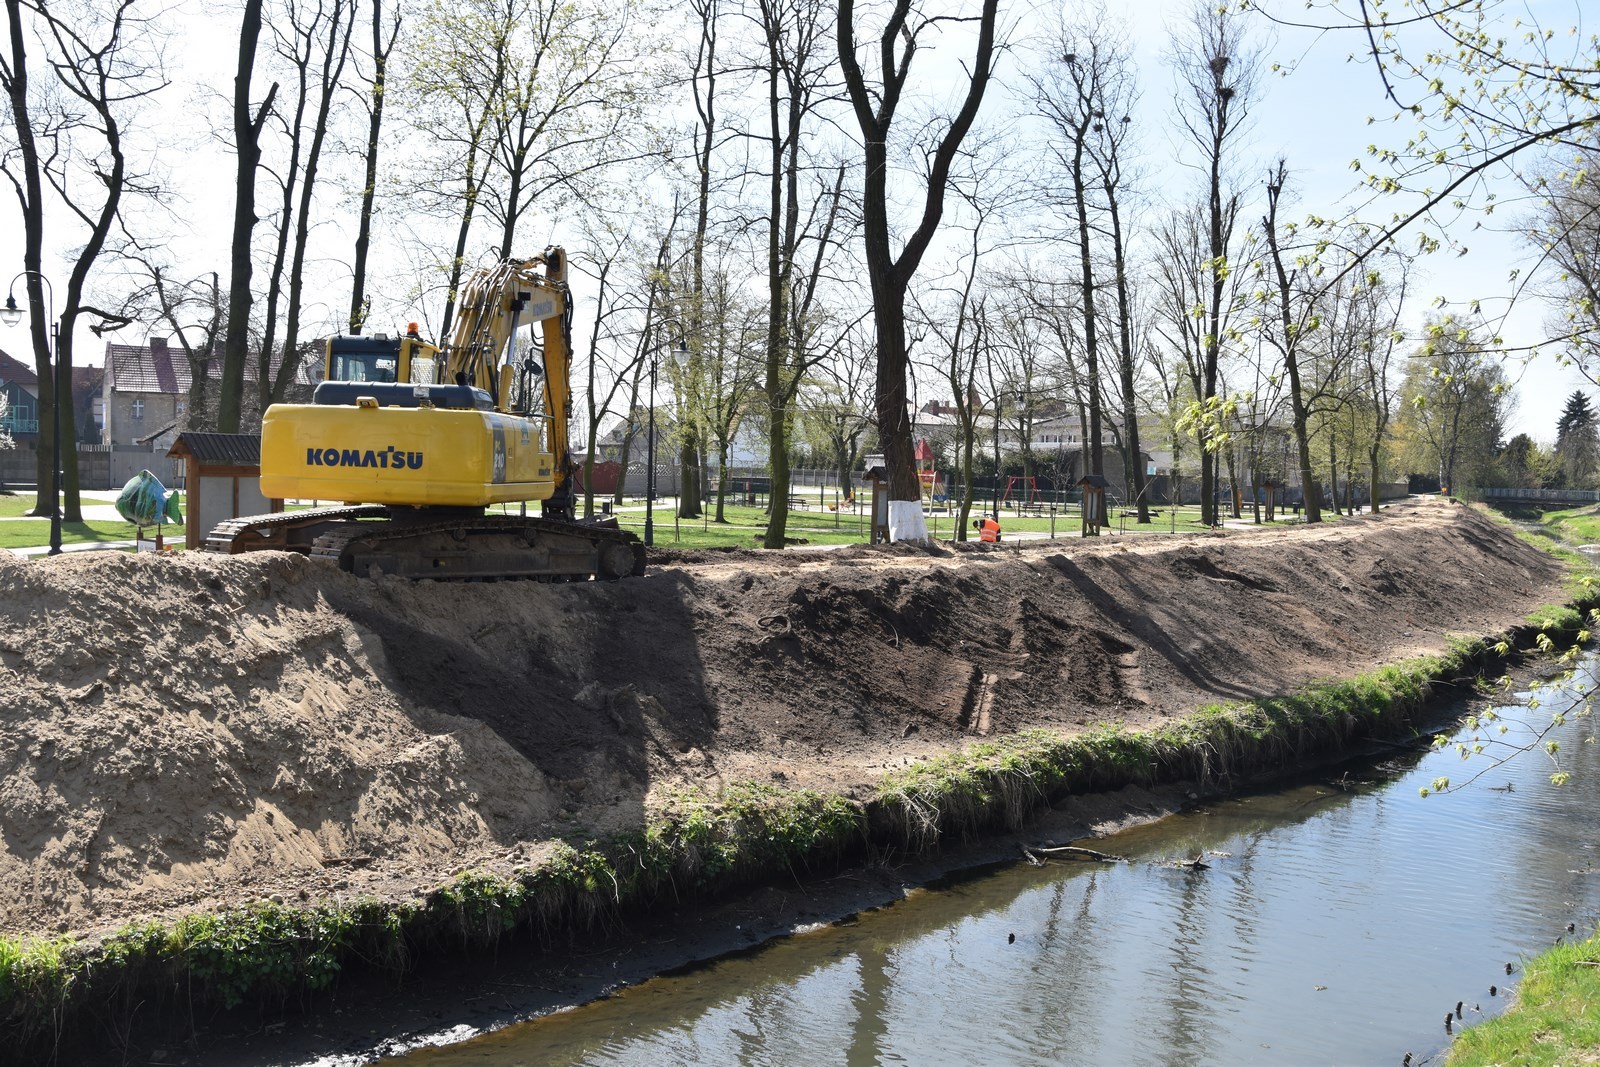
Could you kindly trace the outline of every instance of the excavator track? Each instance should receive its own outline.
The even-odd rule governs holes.
[[[410,515],[398,520],[388,507],[372,505],[236,519],[219,525],[207,539],[208,550],[233,553],[269,548],[299,550],[362,577],[390,576],[465,581],[528,579],[551,581],[611,580],[644,573],[644,547],[635,536],[610,525],[536,517],[469,515],[433,520]]]
[[[250,551],[275,550],[309,552],[315,540],[330,526],[366,518],[388,518],[390,509],[381,505],[355,505],[343,507],[319,508],[239,517],[221,522],[210,531],[204,543],[205,550],[225,554],[237,554]]]

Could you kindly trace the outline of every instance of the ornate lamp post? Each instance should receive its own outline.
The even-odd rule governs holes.
[[[658,345],[652,350],[650,367],[649,408],[647,435],[647,505],[644,540],[645,546],[653,546],[653,511],[656,483],[655,446],[655,397],[659,351],[663,346]],[[686,338],[680,337],[675,352],[683,357],[689,354]]]
[[[58,342],[58,327],[53,308],[53,286],[41,272],[25,270],[16,275],[10,282],[4,309],[0,311],[0,320],[8,326],[15,326],[24,314],[17,306],[13,293],[15,281],[29,275],[37,277],[45,287],[48,294],[50,322],[50,359],[54,380],[52,407],[52,425],[53,433],[52,456],[53,464],[52,505],[50,517],[50,555],[61,554],[62,486],[63,470],[61,436],[62,373],[57,356]]]

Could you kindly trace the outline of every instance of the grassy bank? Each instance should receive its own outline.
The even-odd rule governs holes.
[[[870,854],[923,852],[991,829],[1020,827],[1036,812],[1068,794],[1180,782],[1216,787],[1338,753],[1365,738],[1415,737],[1419,713],[1441,685],[1452,691],[1499,666],[1513,650],[1570,640],[1583,619],[1575,608],[1544,611],[1508,640],[1459,643],[1441,656],[1421,658],[1272,699],[1210,706],[1158,730],[1101,729],[1070,737],[1038,729],[966,747],[884,777],[868,801],[753,784],[735,785],[716,795],[686,792],[661,799],[644,828],[621,837],[560,843],[541,863],[507,872],[468,871],[416,900],[327,902],[308,905],[262,901],[248,908],[129,926],[93,943],[67,937],[0,940],[0,1035],[11,1047],[49,1050],[63,1033],[121,1031],[137,1013],[142,1026],[163,1014],[181,1028],[201,1008],[259,1005],[267,1014],[326,989],[347,974],[376,970],[399,975],[420,958],[479,950],[511,937],[542,945],[567,942],[635,911],[711,895],[763,880],[821,874]]]
[[[1457,1038],[1446,1061],[1449,1067],[1477,1067],[1490,1064],[1539,1065],[1595,1063],[1600,1043],[1600,934],[1578,944],[1557,946],[1535,958],[1526,967],[1512,1007],[1498,1017],[1468,1028]]]

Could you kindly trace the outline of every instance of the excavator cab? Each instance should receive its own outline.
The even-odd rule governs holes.
[[[373,336],[353,335],[337,335],[327,339],[325,349],[324,381],[344,382],[404,383],[417,381],[413,374],[426,371],[428,384],[432,384],[439,349],[415,336],[415,323],[405,337],[392,338],[382,333]]]

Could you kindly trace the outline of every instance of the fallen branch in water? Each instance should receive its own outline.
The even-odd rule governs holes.
[[[1023,852],[1032,860],[1036,854],[1047,856],[1065,856],[1078,857],[1095,861],[1108,863],[1129,862],[1126,857],[1099,852],[1091,849],[1074,846],[1037,846],[1031,849],[1024,847]]]

